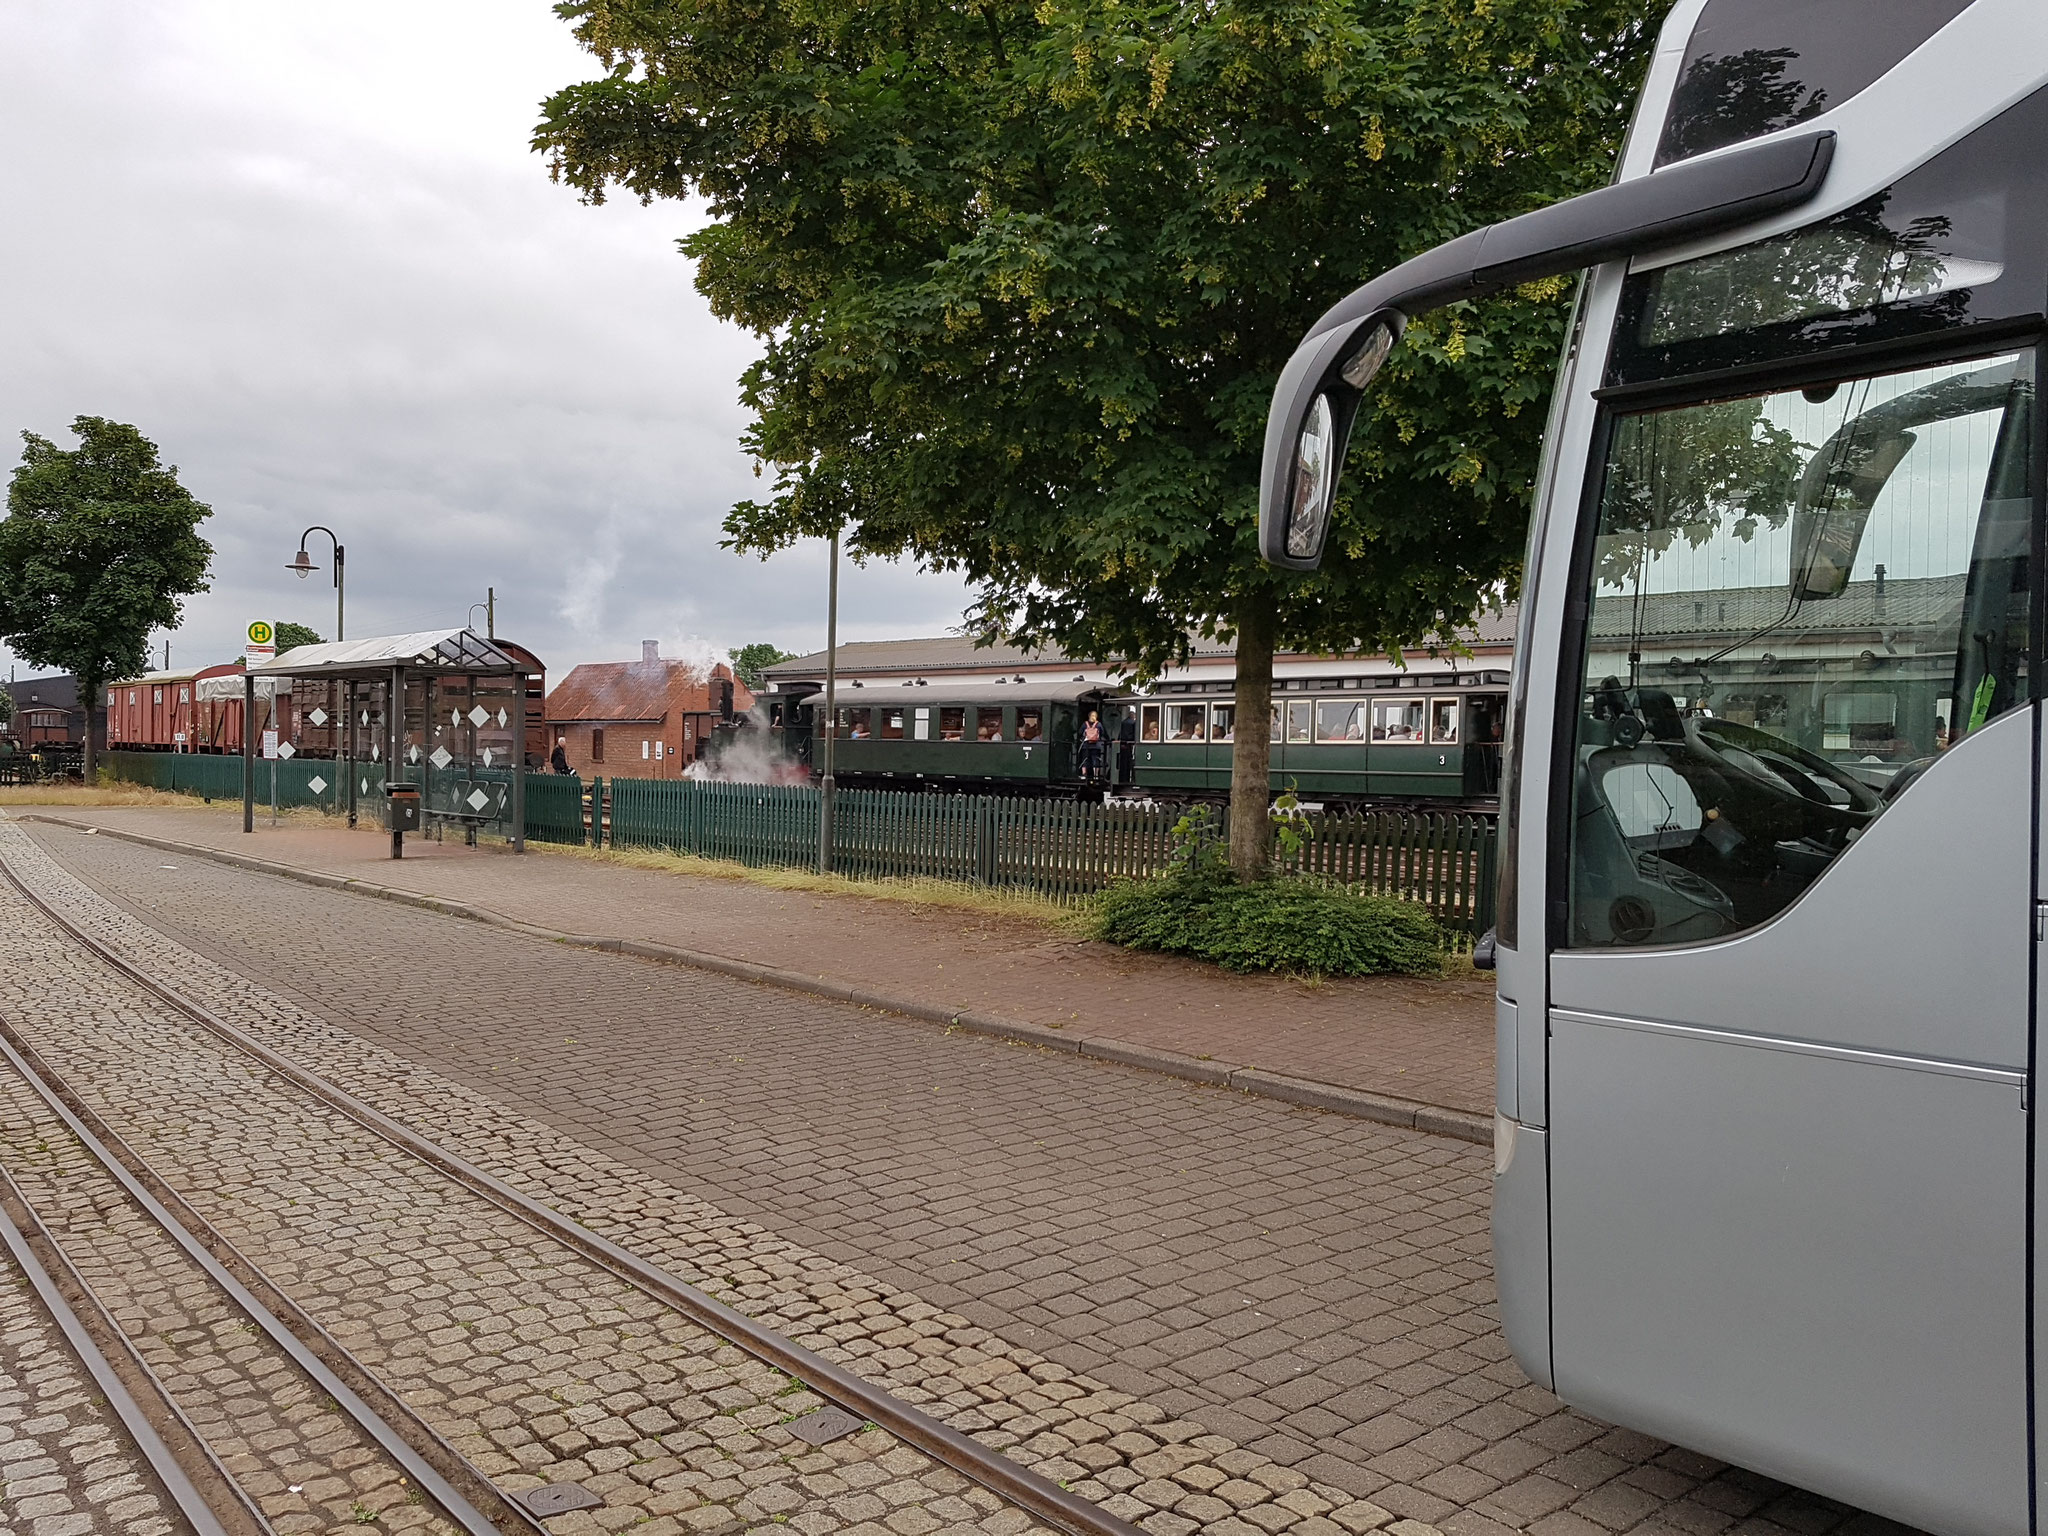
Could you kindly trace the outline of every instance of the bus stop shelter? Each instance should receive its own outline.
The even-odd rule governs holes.
[[[531,653],[511,643],[455,628],[296,647],[243,674],[245,720],[254,720],[258,686],[264,681],[290,679],[295,702],[297,732],[330,750],[343,775],[350,825],[357,821],[359,765],[378,764],[381,795],[388,801],[391,785],[416,785],[428,819],[463,824],[473,839],[477,827],[501,823],[514,851],[525,852],[524,762],[528,721],[526,680],[540,669]],[[244,731],[244,832],[254,830],[256,731]],[[400,837],[393,827],[393,857],[400,856]]]

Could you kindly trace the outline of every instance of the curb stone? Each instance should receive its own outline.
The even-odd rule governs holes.
[[[485,908],[398,887],[45,813],[15,812],[18,819],[38,821],[321,887],[374,897],[558,943],[698,969],[989,1036],[1147,1070],[1184,1081],[1233,1089],[1254,1096],[1491,1146],[1494,1132],[1491,1116],[1131,1043],[967,1010],[952,1010],[878,993],[851,984],[657,942],[569,932],[532,924]]]

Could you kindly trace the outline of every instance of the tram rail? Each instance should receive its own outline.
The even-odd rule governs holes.
[[[318,1103],[602,1270],[947,1467],[1071,1536],[1137,1536],[1136,1527],[711,1297],[668,1271],[564,1216],[263,1043],[158,977],[77,923],[30,886],[0,857],[0,870],[10,887],[61,934],[145,993]],[[278,1321],[277,1326],[333,1385],[325,1389],[339,1402],[354,1401],[388,1433],[391,1428],[340,1377],[387,1398],[433,1459],[407,1445],[420,1487],[470,1534],[543,1529],[517,1500],[501,1491],[391,1394],[347,1350],[237,1252],[228,1238],[189,1206],[0,1020],[0,1051],[77,1135],[171,1232],[256,1311],[266,1310],[228,1269],[236,1268],[274,1297],[304,1335]],[[476,1509],[476,1502],[500,1508],[495,1525]],[[447,1500],[468,1511],[468,1519],[456,1517]]]

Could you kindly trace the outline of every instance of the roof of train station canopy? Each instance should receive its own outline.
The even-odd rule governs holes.
[[[507,641],[483,636],[465,627],[298,646],[251,670],[256,677],[386,677],[395,668],[428,671],[437,674],[540,674],[544,668],[532,651]]]

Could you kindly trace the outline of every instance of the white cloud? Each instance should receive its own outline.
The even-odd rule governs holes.
[[[215,590],[192,601],[173,660],[225,658],[248,617],[295,618],[330,632],[333,595],[323,576],[301,585],[282,571],[307,523],[331,525],[349,546],[349,631],[355,636],[456,622],[495,585],[501,631],[533,646],[558,674],[576,660],[636,657],[641,636],[699,637],[715,648],[768,638],[796,650],[822,642],[825,551],[811,547],[761,562],[716,547],[725,508],[758,487],[736,443],[746,421],[735,388],[755,343],[712,318],[674,244],[701,212],[621,200],[593,210],[549,182],[527,143],[543,95],[596,71],[546,5],[527,0],[372,1],[340,9],[205,0],[143,8],[107,0],[21,0],[0,10],[0,207],[0,322],[11,356],[0,376],[0,432],[28,429],[63,442],[76,414],[136,422],[214,510]],[[959,619],[960,584],[898,567],[848,568],[842,578],[842,635],[855,639],[944,630]]]

